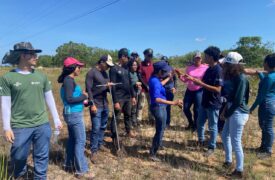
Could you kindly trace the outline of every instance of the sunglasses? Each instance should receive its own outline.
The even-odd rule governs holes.
[[[34,52],[26,52],[23,54],[31,55],[29,56],[37,57],[37,54]]]

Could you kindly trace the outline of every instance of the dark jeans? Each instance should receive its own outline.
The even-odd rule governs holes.
[[[137,101],[137,104],[136,105],[132,105],[131,108],[131,114],[130,118],[132,122],[130,123],[134,126],[136,126],[138,124],[137,115],[138,108],[141,108],[139,107],[138,106],[138,99],[139,95],[138,95],[135,97]]]
[[[129,101],[123,101],[119,102],[121,109],[122,110],[115,110],[115,116],[118,117],[119,117],[122,112],[124,115],[124,123],[125,125],[126,133],[129,133],[131,129],[131,121],[130,116],[131,118],[131,100],[127,100]],[[111,126],[112,138],[116,138],[116,133],[114,117],[113,115],[111,122]],[[116,120],[118,120],[117,118]]]
[[[85,127],[83,119],[83,112],[75,112],[68,114],[64,114],[64,119],[67,124],[69,137],[66,146],[66,157],[65,166],[68,168],[75,168],[77,174],[83,174],[87,172],[89,170],[87,160],[84,153],[85,149],[86,138]]]
[[[153,139],[152,146],[150,150],[150,154],[152,155],[156,155],[157,151],[162,143],[162,139],[164,134],[164,131],[166,127],[166,122],[167,116],[166,105],[155,105],[150,107],[150,110],[153,115],[155,119],[155,125],[156,131]]]
[[[98,150],[103,143],[104,135],[105,130],[106,130],[108,118],[108,114],[109,110],[108,107],[101,107],[97,108],[97,112],[96,113],[92,113],[90,109],[90,113],[92,124],[92,129],[90,139],[90,148],[93,153],[98,151]]]
[[[268,100],[270,101],[263,102],[259,107],[258,111],[259,125],[262,131],[262,135],[261,146],[265,152],[272,152],[272,147],[274,139],[273,122],[273,121],[275,114],[275,100]]]
[[[190,126],[195,129],[197,128],[197,124],[199,111],[201,104],[202,98],[202,94],[203,90],[202,89],[195,91],[191,91],[187,89],[185,93],[184,100],[184,112],[188,120]],[[192,114],[190,110],[190,109],[193,104],[193,107],[194,119],[192,118]]]
[[[11,162],[12,164],[14,177],[16,178],[25,174],[27,170],[27,165],[26,167],[27,160],[31,146],[32,144],[33,149],[34,171],[34,179],[47,179],[47,173],[49,157],[50,140],[51,134],[51,128],[49,123],[48,123],[32,128],[12,128],[15,138],[11,148]]]
[[[171,116],[171,105],[167,105],[166,107],[167,115],[166,125],[169,126],[170,126]],[[173,101],[174,97],[174,94],[170,91],[166,91],[166,97],[168,101]]]

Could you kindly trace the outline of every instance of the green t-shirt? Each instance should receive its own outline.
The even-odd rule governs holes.
[[[47,77],[43,74],[35,70],[29,74],[20,74],[13,70],[5,74],[1,77],[0,86],[0,96],[11,96],[11,128],[22,128],[35,127],[48,122],[48,118],[45,101],[44,93],[51,90],[51,84]]]

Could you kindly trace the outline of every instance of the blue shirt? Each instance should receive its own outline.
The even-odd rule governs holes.
[[[210,67],[208,68],[205,73],[202,80],[204,83],[213,86],[223,86],[223,75],[221,66],[218,64],[214,65],[216,66]],[[207,90],[208,89],[204,88],[203,89],[202,106],[205,108],[212,108],[217,109],[221,108],[221,103],[222,105],[221,98],[221,93],[219,93]]]
[[[84,108],[83,103],[82,101],[77,103],[71,103],[67,102],[65,96],[65,91],[63,86],[60,90],[61,97],[64,105],[64,113],[67,114],[68,114],[76,112],[82,112]],[[80,86],[78,85],[76,85],[73,91],[72,97],[80,97],[82,95],[82,91]]]
[[[166,94],[165,89],[161,83],[161,81],[155,76],[153,74],[149,80],[149,90],[150,96],[151,106],[158,104],[161,104],[156,102],[156,98],[160,98],[166,100]]]
[[[253,111],[257,106],[262,104],[264,102],[270,100],[275,100],[275,71],[271,72],[266,75],[262,74],[264,73],[259,73],[260,82],[259,85],[257,97],[250,110]]]

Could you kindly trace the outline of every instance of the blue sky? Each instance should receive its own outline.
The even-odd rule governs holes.
[[[12,48],[15,42],[30,41],[37,48],[41,48],[44,54],[54,55],[57,47],[69,41],[84,43],[89,46],[95,46],[108,49],[119,49],[123,47],[142,53],[144,49],[149,47],[153,48],[155,52],[170,56],[175,55],[181,55],[191,51],[198,50],[203,51],[208,45],[215,45],[223,49],[232,48],[241,36],[261,36],[264,42],[269,41],[275,42],[275,0],[190,0],[122,0],[110,6],[70,23],[60,26],[58,26],[69,19],[88,11],[104,5],[114,0],[30,0],[26,1],[16,0],[9,0],[1,3],[0,8],[0,57],[2,58],[5,52]]]

